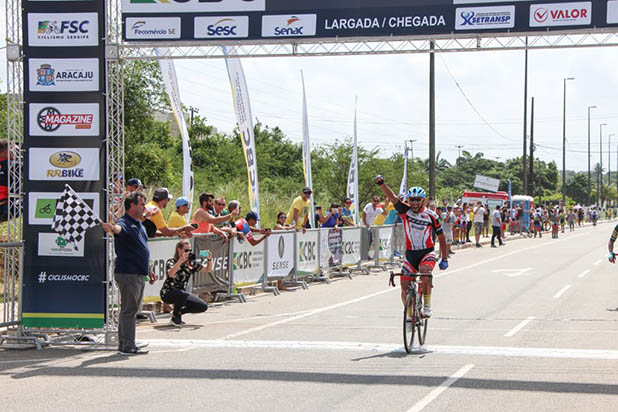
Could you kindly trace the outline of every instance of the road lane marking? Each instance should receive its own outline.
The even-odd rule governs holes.
[[[597,260],[594,264],[596,266],[598,266],[602,261],[602,259]]]
[[[590,271],[591,270],[587,270],[585,271],[579,275],[578,274],[578,278],[582,278],[587,275]]]
[[[505,337],[509,337],[513,336],[522,329],[529,323],[534,319],[534,316],[531,316],[521,322],[516,326],[504,335]]]
[[[405,353],[405,350],[401,344],[385,343],[330,341],[253,341],[231,340],[197,340],[151,339],[147,341],[152,348],[162,347],[171,348],[187,347],[198,348],[242,349],[275,349],[287,351],[294,350],[338,351],[359,352],[379,352],[388,353],[392,352]],[[418,348],[416,354],[435,354],[512,357],[539,358],[580,359],[618,360],[618,350],[578,349],[562,348],[511,347],[489,346],[437,345],[428,345]]]
[[[472,364],[468,364],[461,368],[457,371],[441,384],[424,397],[409,409],[408,408],[407,412],[419,412],[424,409],[424,408],[458,380],[469,372],[476,365]]]
[[[556,293],[556,294],[552,297],[556,299],[558,298],[570,288],[571,288],[571,285],[566,285]]]

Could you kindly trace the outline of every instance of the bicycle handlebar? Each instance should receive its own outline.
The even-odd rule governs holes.
[[[424,274],[420,273],[409,275],[403,275],[402,273],[396,274],[394,272],[390,272],[389,282],[389,286],[396,287],[395,283],[394,282],[394,277],[397,276],[402,277],[400,276],[419,277],[426,277],[433,278],[433,274],[431,272],[428,274]]]

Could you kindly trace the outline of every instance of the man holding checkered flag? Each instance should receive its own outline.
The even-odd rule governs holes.
[[[57,202],[53,220],[52,227],[57,233],[69,243],[73,245],[74,249],[78,250],[78,244],[83,238],[86,231],[90,228],[98,225],[102,223],[98,216],[95,213],[68,184],[65,184],[65,189],[62,196],[58,202]]]

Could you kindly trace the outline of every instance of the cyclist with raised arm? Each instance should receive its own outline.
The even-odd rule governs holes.
[[[442,258],[439,264],[440,270],[448,269],[448,249],[443,231],[436,213],[424,207],[424,203],[426,199],[426,191],[421,187],[412,187],[406,194],[407,202],[400,201],[393,191],[385,184],[382,176],[377,175],[374,182],[379,185],[386,198],[390,200],[399,213],[402,220],[406,242],[406,249],[405,258],[402,268],[401,287],[401,296],[404,306],[407,292],[410,281],[410,276],[416,273],[427,274],[431,273],[437,261],[437,257],[434,251],[434,243],[432,239],[432,230],[436,234],[440,243],[440,251]],[[432,313],[431,306],[431,282],[422,282],[424,298],[423,317],[430,317]]]

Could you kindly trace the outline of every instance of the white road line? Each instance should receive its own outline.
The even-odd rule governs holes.
[[[435,388],[427,395],[410,408],[407,412],[419,412],[424,409],[427,405],[437,398],[438,396],[452,385],[459,379],[469,372],[476,365],[470,364],[461,368],[457,371],[441,384]]]
[[[152,348],[162,347],[171,348],[189,347],[196,348],[251,349],[305,350],[329,351],[366,352],[380,352],[387,353],[392,352],[405,353],[405,350],[401,344],[387,343],[327,341],[252,341],[230,340],[185,340],[163,339],[152,339],[147,341]],[[511,347],[489,346],[436,345],[427,345],[418,349],[417,354],[434,354],[513,357],[538,358],[618,360],[618,350],[577,349],[563,348]]]
[[[57,360],[57,358],[48,358],[44,359],[32,359],[14,360],[0,361],[0,364],[17,363],[35,363],[48,361]]]
[[[597,260],[594,264],[596,266],[598,266],[602,261],[602,259]]]
[[[566,285],[556,293],[556,294],[552,297],[556,299],[558,298],[570,288],[571,288],[571,285]]]
[[[579,275],[578,274],[578,278],[582,278],[587,275],[590,271],[591,270],[587,270],[585,271]]]
[[[516,326],[504,335],[505,337],[509,337],[513,336],[522,329],[529,323],[534,319],[534,316],[531,316],[521,322]]]

